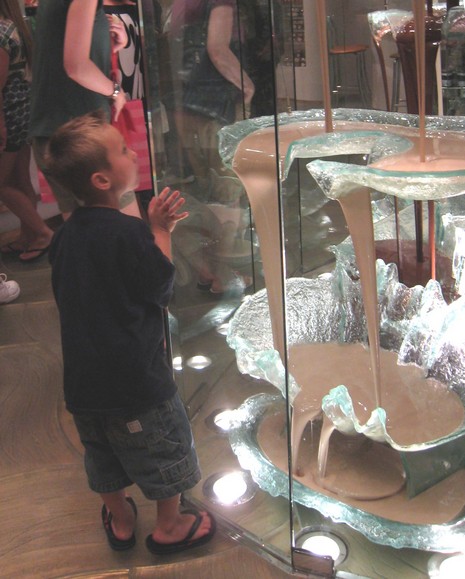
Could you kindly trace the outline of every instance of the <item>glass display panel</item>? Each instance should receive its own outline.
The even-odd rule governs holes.
[[[187,2],[164,0],[156,27],[148,3],[140,2],[146,48],[146,73],[152,88],[148,97],[158,190],[168,185],[183,191],[191,217],[179,225],[172,240],[178,277],[169,319],[175,377],[190,414],[204,478],[188,499],[205,505],[263,555],[310,572],[318,567],[302,545],[315,530],[335,537],[340,551],[331,557],[336,569],[364,576],[395,568],[400,576],[424,577],[431,551],[447,553],[462,549],[464,537],[463,500],[455,491],[463,483],[463,346],[456,333],[461,313],[462,238],[464,171],[460,161],[465,121],[438,116],[450,95],[442,84],[450,68],[441,28],[452,15],[445,3],[426,3],[426,17],[432,20],[430,45],[434,68],[425,79],[428,135],[435,153],[457,160],[451,167],[420,170],[384,166],[392,156],[399,164],[417,144],[421,123],[411,104],[412,81],[398,40],[413,20],[420,3],[376,1],[237,1],[221,7],[221,26],[232,16],[229,45],[238,74],[228,80],[234,91],[203,61],[208,35],[219,40],[215,12],[209,27],[204,20],[188,20]],[[452,408],[451,429],[438,427],[432,438],[393,437],[388,414],[382,412],[385,396],[366,402],[344,389],[346,377],[377,364],[367,349],[368,333],[359,278],[368,276],[376,283],[381,347],[400,354],[401,364],[415,363],[424,375],[445,383],[447,394],[439,406]],[[354,209],[339,202],[355,189],[361,191],[355,209],[368,220],[357,227],[368,236],[373,226],[374,256],[382,258],[375,267],[362,272],[345,217]],[[382,499],[403,494],[405,503],[416,505],[412,519],[389,516]],[[315,375],[328,369],[334,384],[314,404]],[[424,518],[425,505],[434,498],[449,505],[444,517]],[[231,482],[237,493],[222,503],[216,491]],[[372,491],[366,481],[373,476],[383,489]],[[320,486],[325,466],[332,471],[329,482]],[[355,342],[363,352],[363,361],[350,349]],[[427,248],[430,237],[435,239],[434,259]],[[310,397],[298,396],[308,381]],[[329,450],[325,464],[322,440]],[[361,240],[362,250],[368,247],[368,237]],[[318,347],[331,346],[324,355]],[[362,406],[378,410],[371,415]]]
[[[218,130],[241,119],[273,116],[278,112],[295,108],[294,69],[289,66],[284,74],[282,60],[296,47],[284,47],[284,27],[291,29],[292,10],[277,1],[212,2],[198,3],[177,0],[160,3],[159,23],[151,2],[140,2],[146,50],[145,59],[146,74],[153,88],[147,98],[153,140],[158,192],[167,185],[183,192],[190,217],[178,225],[173,236],[173,252],[177,270],[175,296],[170,308],[171,347],[176,380],[192,421],[194,435],[203,473],[203,481],[188,499],[207,503],[220,519],[224,518],[244,535],[266,545],[268,550],[287,560],[290,556],[289,503],[284,498],[276,499],[257,487],[253,480],[246,481],[252,489],[242,497],[231,498],[233,505],[219,503],[214,492],[223,485],[219,476],[241,468],[230,444],[221,411],[238,408],[250,395],[275,390],[266,381],[254,379],[238,371],[234,350],[226,343],[227,324],[245,297],[264,286],[261,255],[248,199],[242,184],[234,172],[224,164],[219,154]]]

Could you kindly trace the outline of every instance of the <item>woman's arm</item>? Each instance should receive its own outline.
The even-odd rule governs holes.
[[[208,24],[207,43],[207,52],[213,64],[223,77],[236,86],[239,90],[243,91],[245,104],[250,103],[255,89],[253,83],[245,71],[241,71],[241,67],[239,61],[230,48],[233,26],[234,11],[232,6],[218,6],[211,11]]]
[[[98,0],[73,0],[68,10],[64,41],[64,49],[63,60],[65,71],[71,79],[88,89],[108,97],[112,95],[114,90],[114,82],[102,72],[90,58],[94,22]],[[114,100],[115,118],[122,109],[126,101],[125,94],[121,91]]]

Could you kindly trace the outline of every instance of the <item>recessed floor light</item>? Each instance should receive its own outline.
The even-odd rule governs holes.
[[[205,482],[203,488],[204,495],[212,502],[223,506],[227,506],[231,507],[241,505],[249,501],[255,496],[256,490],[256,486],[248,472],[239,470],[222,472],[211,475]]]
[[[324,556],[332,558],[336,567],[346,559],[348,551],[346,543],[336,534],[324,527],[315,526],[302,529],[296,538],[296,546],[310,552],[315,555],[323,557]]]
[[[218,333],[221,335],[226,336],[228,332],[229,324],[230,323],[224,323],[222,324],[216,328],[217,333]]]
[[[181,356],[177,356],[172,359],[173,369],[176,371],[181,371],[183,368],[183,361]]]
[[[197,355],[192,357],[187,360],[187,365],[191,368],[197,370],[202,370],[206,368],[211,365],[212,362],[211,359],[205,356],[201,355]]]
[[[228,409],[217,409],[210,414],[205,420],[205,424],[206,424],[208,428],[222,434],[226,434],[230,430],[233,425],[234,410]]]
[[[465,570],[465,553],[451,554],[453,555],[436,554],[431,558],[428,564],[428,577],[436,579],[460,579],[464,576]]]

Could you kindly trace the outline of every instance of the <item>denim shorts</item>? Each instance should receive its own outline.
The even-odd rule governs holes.
[[[118,491],[134,483],[140,488],[146,498],[151,500],[166,499],[191,488],[199,482],[201,476],[189,421],[180,397],[176,393],[172,398],[155,408],[137,415],[124,417],[85,415],[74,415],[74,420],[82,443],[85,449],[85,465],[90,489],[98,493],[105,493]]]

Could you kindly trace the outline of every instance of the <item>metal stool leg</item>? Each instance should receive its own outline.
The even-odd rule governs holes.
[[[391,111],[398,112],[400,95],[400,59],[397,57],[393,57],[393,71],[392,86],[391,107]]]
[[[366,70],[365,59],[365,51],[356,53],[356,62],[357,72],[358,86],[362,101],[365,108],[371,108],[371,91]]]
[[[340,80],[340,74],[338,58],[336,55],[330,55],[329,59],[330,77],[331,103],[333,107],[339,107],[339,93],[341,81]]]

